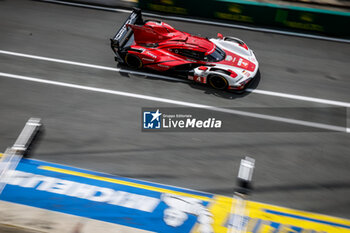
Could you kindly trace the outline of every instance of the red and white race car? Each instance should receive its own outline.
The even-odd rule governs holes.
[[[142,20],[141,9],[134,9],[124,24],[117,33],[111,40],[111,46],[115,55],[115,60],[132,68],[146,68],[155,70],[161,72],[166,72],[209,85],[216,89],[241,90],[243,90],[247,85],[256,75],[258,71],[258,63],[254,54],[241,39],[230,37],[223,37],[220,33],[217,38],[209,39],[191,35],[191,34],[177,30],[164,22],[153,20]]]

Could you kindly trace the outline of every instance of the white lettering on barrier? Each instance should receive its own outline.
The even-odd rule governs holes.
[[[30,177],[30,176],[26,174],[21,174],[25,176],[23,177],[22,175],[22,180],[20,182],[19,186],[29,188],[33,188],[37,186],[40,182],[47,183],[41,187],[46,186],[48,182],[45,182],[45,177],[38,175],[34,175],[36,176]]]
[[[67,195],[74,197],[85,199],[87,199],[87,197],[92,196],[94,191],[93,188],[93,186],[85,184],[79,183],[78,183],[74,189],[69,190],[66,194]]]
[[[59,182],[59,179],[58,179],[51,177],[42,176],[42,181],[36,189],[38,190],[50,192],[51,187],[55,185],[55,183]],[[31,179],[32,178],[28,178],[29,182]],[[24,185],[25,187],[25,184],[21,184]]]
[[[12,185],[20,185],[24,178],[26,178],[28,175],[28,173],[25,173],[17,171],[7,171],[5,175],[4,174],[3,182]]]
[[[64,195],[68,192],[68,190],[75,186],[75,182],[70,181],[66,180],[59,180],[57,183],[53,184],[51,188],[46,191],[51,192]]]
[[[152,212],[156,208],[161,199],[126,192],[124,191],[117,191],[113,189],[80,183],[72,181],[50,177],[19,171],[15,171],[11,170],[11,176],[5,176],[4,182],[10,185],[19,186],[25,188],[33,188],[37,190],[75,197],[97,202],[105,202],[109,204],[115,205],[147,212]]]
[[[110,201],[108,202],[111,204],[116,205],[120,205],[120,202],[121,204],[124,198],[124,196],[128,193],[121,191],[116,191],[114,194],[114,195]]]
[[[115,190],[107,188],[99,187],[95,186],[94,188],[95,188],[94,192],[92,196],[89,196],[86,198],[92,201],[99,202],[106,202],[110,200],[112,195],[113,195],[114,191]]]

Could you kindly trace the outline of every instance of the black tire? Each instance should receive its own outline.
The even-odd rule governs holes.
[[[131,54],[127,53],[129,54],[126,54],[125,58],[125,62],[129,67],[134,68],[142,68],[143,65],[141,59],[135,55]]]
[[[228,88],[228,80],[227,82],[226,78],[219,74],[210,74],[208,78],[208,84],[215,89],[220,90],[224,90]],[[217,71],[217,72],[222,73],[224,72]]]

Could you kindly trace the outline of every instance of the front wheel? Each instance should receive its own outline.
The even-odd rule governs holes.
[[[228,81],[222,76],[218,74],[211,74],[208,78],[208,82],[210,86],[214,88],[214,89],[223,90],[228,88]]]
[[[129,67],[134,68],[142,68],[143,65],[141,59],[135,55],[131,54],[127,53],[129,54],[126,54],[125,58],[125,62]]]

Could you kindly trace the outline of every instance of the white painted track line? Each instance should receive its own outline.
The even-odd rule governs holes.
[[[186,80],[168,76],[149,73],[145,72],[135,71],[117,68],[91,64],[71,61],[40,56],[21,53],[3,50],[0,50],[0,54],[4,54],[13,56],[24,57],[26,58],[40,60],[65,64],[97,69],[134,74],[154,77],[163,79],[176,81],[181,82],[189,82]],[[252,93],[272,96],[291,99],[310,102],[318,103],[336,106],[343,107],[350,107],[350,102],[344,102],[331,100],[305,96],[290,94],[264,90],[250,89],[245,90]]]
[[[319,123],[299,120],[268,115],[254,113],[231,109],[221,108],[213,106],[181,101],[158,97],[126,92],[108,89],[92,87],[75,84],[56,81],[48,80],[26,76],[19,75],[0,72],[0,76],[8,78],[30,81],[33,82],[59,86],[72,88],[89,91],[122,96],[146,100],[171,104],[190,107],[203,109],[237,115],[256,118],[273,121],[281,122],[291,124],[328,130],[347,133],[350,132],[348,128],[338,126]]]
[[[4,54],[9,55],[23,57],[33,59],[46,61],[59,63],[64,64],[79,66],[89,68],[99,69],[103,70],[119,72],[132,74],[148,76],[152,76],[158,78],[175,81],[186,82],[188,81],[172,77],[161,75],[155,74],[151,74],[144,72],[129,70],[118,68],[104,66],[85,63],[77,62],[66,60],[47,57],[33,55],[14,52],[2,50],[0,50],[0,54]]]
[[[266,95],[292,99],[304,101],[319,103],[324,104],[337,106],[344,107],[350,107],[350,103],[346,102],[337,101],[324,99],[311,97],[304,96],[291,94],[282,93],[270,91],[255,89],[246,89],[247,92],[249,92],[257,94],[261,94]]]

